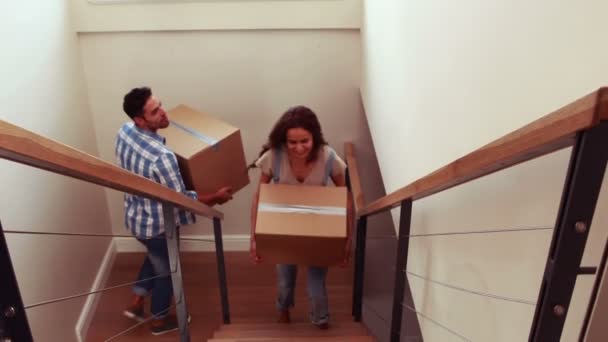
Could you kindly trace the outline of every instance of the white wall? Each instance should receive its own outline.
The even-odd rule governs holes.
[[[167,109],[183,103],[215,115],[241,129],[247,160],[254,161],[274,122],[288,107],[297,104],[306,104],[318,113],[328,141],[342,154],[344,141],[356,140],[363,150],[371,148],[359,96],[360,44],[359,32],[354,30],[298,30],[294,31],[218,31],[80,34],[81,46],[100,154],[106,160],[114,162],[113,146],[117,130],[128,118],[121,109],[123,95],[134,86],[149,85]],[[234,200],[219,208],[225,213],[224,230],[226,234],[249,235],[249,210],[254,186],[250,185],[236,195]],[[125,235],[121,194],[111,191],[108,197],[114,232]],[[188,229],[184,234],[212,234],[210,222],[201,218],[196,226]],[[258,172],[251,172],[252,181],[257,182]]]
[[[5,1],[0,4],[0,12],[5,14],[0,24],[0,39],[3,43],[0,58],[0,72],[2,79],[0,86],[0,100],[2,104],[0,118],[92,154],[97,154],[95,135],[90,114],[80,55],[77,45],[77,37],[71,26],[67,1]],[[4,229],[58,232],[108,233],[110,224],[103,190],[94,186],[4,160],[0,160],[0,180],[2,189],[0,199],[0,217]],[[39,236],[6,234],[25,305],[89,291],[110,241],[105,238],[43,237]],[[27,310],[28,318],[36,341],[74,341],[76,337],[74,328],[86,298],[81,298],[65,302]]]
[[[166,1],[144,3],[144,1],[128,1],[122,4],[100,1],[72,0],[75,9],[76,27],[78,32],[139,31],[251,29],[360,29],[361,0],[222,0]]]
[[[429,1],[369,0],[364,3],[362,30],[363,58],[362,84],[365,107],[387,192],[395,190],[479,147],[608,83],[608,48],[603,43],[608,25],[605,20],[608,4],[603,1],[493,1],[469,0],[461,1],[433,0]],[[568,160],[568,149],[415,203],[413,233],[437,232],[530,226],[550,226],[554,223]],[[411,244],[408,268],[418,274],[465,288],[536,301],[551,231],[442,238],[419,238]],[[474,341],[526,341],[534,307],[463,294],[410,277],[417,309]],[[580,277],[562,341],[575,341],[593,277]],[[584,265],[597,265],[606,236],[606,194],[603,190],[585,260]],[[460,340],[421,317],[425,342]]]

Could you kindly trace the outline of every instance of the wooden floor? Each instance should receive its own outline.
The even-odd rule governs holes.
[[[270,264],[253,265],[246,252],[225,252],[231,318],[233,323],[273,323],[277,316],[275,307],[276,285],[275,266]],[[193,318],[190,327],[192,341],[207,341],[222,324],[215,253],[182,253],[182,266],[188,310]],[[132,300],[130,286],[106,292],[102,294],[87,335],[86,341],[96,342],[103,341],[128,328],[135,323],[122,315],[122,310]],[[331,268],[328,274],[327,285],[330,304],[331,319],[335,322],[352,320],[351,314],[352,284],[352,262],[349,268]],[[145,255],[141,253],[122,253],[117,256],[106,286],[117,285],[134,281]],[[306,270],[300,267],[296,291],[296,305],[292,313],[292,322],[297,323],[308,323],[308,300],[306,296]],[[156,338],[149,333],[148,326],[144,325],[136,328],[114,341],[178,341],[177,331]]]

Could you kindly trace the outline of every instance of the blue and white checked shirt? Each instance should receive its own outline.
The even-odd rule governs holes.
[[[165,146],[165,138],[153,132],[137,128],[132,121],[124,124],[119,130],[116,141],[115,152],[117,163],[120,167],[139,175],[157,182],[176,191],[184,194],[197,200],[197,192],[186,190],[178,165],[177,159],[174,153]],[[161,202],[143,197],[129,194],[125,194],[124,200],[125,212],[125,225],[137,239],[149,239],[157,236],[165,232],[162,206]],[[193,224],[196,219],[192,212],[175,209],[176,225]]]

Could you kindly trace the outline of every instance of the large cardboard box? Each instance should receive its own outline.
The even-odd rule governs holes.
[[[194,190],[201,194],[212,193],[225,186],[231,186],[234,192],[238,191],[249,183],[249,179],[240,130],[216,118],[183,105],[180,105],[168,111],[168,116],[171,123],[161,134],[167,138],[167,146],[177,155],[181,173],[188,189]]]
[[[347,199],[347,191],[345,187],[303,186],[267,184],[262,184],[260,190],[256,226],[256,240],[257,252],[264,262],[294,264],[318,266],[330,266],[338,264],[344,260],[344,251],[347,235],[347,219],[346,215]]]

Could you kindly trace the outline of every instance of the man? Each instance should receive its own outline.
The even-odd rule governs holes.
[[[169,126],[169,119],[159,100],[153,96],[150,87],[134,88],[124,96],[123,109],[132,120],[121,127],[118,133],[115,152],[118,166],[144,177],[152,180],[208,205],[222,204],[233,198],[229,187],[221,188],[215,193],[205,195],[186,190],[178,165],[176,155],[165,146],[165,139],[156,132]],[[151,323],[151,331],[154,336],[178,329],[177,321],[174,315],[167,315],[173,293],[171,276],[156,277],[170,272],[162,206],[161,202],[125,193],[125,218],[126,228],[147,248],[147,256],[142,266],[136,283],[133,288],[134,296],[133,303],[123,312],[126,316],[141,322],[144,318],[144,298],[151,294],[151,312],[154,318]],[[176,226],[195,223],[195,217],[193,213],[182,210],[176,210]]]

